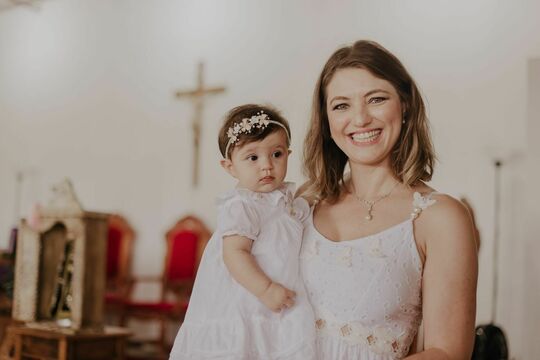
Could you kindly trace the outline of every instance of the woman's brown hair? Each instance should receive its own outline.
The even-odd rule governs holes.
[[[432,177],[435,158],[425,107],[420,93],[413,79],[399,60],[385,48],[373,41],[361,40],[350,46],[343,47],[334,52],[325,65],[315,86],[310,124],[304,145],[304,173],[309,178],[300,195],[310,198],[326,199],[331,202],[336,201],[341,194],[345,167],[348,161],[346,154],[335,144],[331,137],[327,113],[326,101],[327,95],[326,90],[336,71],[346,68],[358,68],[367,70],[375,76],[391,83],[399,95],[404,111],[404,122],[399,137],[390,155],[391,168],[395,176],[403,183],[410,186],[420,181],[429,181]]]

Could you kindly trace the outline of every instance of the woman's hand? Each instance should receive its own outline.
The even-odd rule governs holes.
[[[294,306],[296,293],[275,282],[271,282],[269,286],[265,290],[259,298],[260,301],[271,310],[275,312],[279,312],[284,309]]]

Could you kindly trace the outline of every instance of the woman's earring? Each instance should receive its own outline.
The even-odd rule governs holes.
[[[404,117],[402,120],[402,124],[405,124],[406,122]]]

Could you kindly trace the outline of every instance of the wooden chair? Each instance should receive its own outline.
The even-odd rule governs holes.
[[[9,330],[10,326],[14,325],[17,323],[11,316],[12,309],[13,283],[15,259],[13,251],[17,233],[17,229],[13,228],[11,235],[11,245],[9,250],[4,249],[0,250],[0,360],[9,360],[13,359],[14,349],[14,337]]]
[[[109,217],[108,241],[107,246],[106,269],[105,311],[108,321],[116,324],[120,323],[124,305],[127,299],[131,282],[131,268],[133,245],[135,237],[135,232],[125,218],[118,214],[114,214]]]
[[[125,310],[121,325],[126,326],[128,320],[132,318],[158,320],[160,325],[159,332],[159,338],[141,342],[157,344],[164,354],[168,354],[170,347],[166,340],[166,326],[169,320],[178,321],[183,320],[189,300],[189,296],[192,290],[197,270],[202,254],[211,234],[202,221],[194,216],[190,215],[182,218],[166,233],[166,251],[163,272],[160,277],[135,277],[132,289],[140,282],[158,282],[160,286],[160,297],[155,301],[139,301],[131,298],[125,304]]]

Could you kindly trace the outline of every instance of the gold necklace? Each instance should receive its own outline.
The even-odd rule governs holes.
[[[354,193],[355,197],[365,206],[367,207],[367,215],[363,218],[366,218],[364,219],[370,221],[374,218],[373,217],[372,213],[374,204],[390,196],[393,191],[397,186],[400,182],[398,180],[393,186],[388,193],[384,194],[377,198],[373,200],[362,199],[357,195],[355,190]]]

